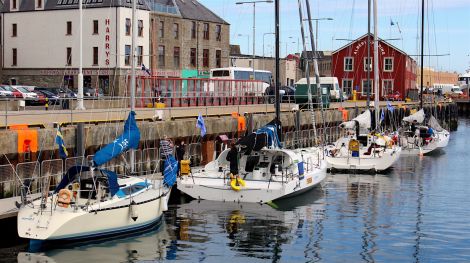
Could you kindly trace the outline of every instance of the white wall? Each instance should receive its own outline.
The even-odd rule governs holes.
[[[43,69],[54,68],[78,68],[79,64],[79,12],[77,8],[72,10],[60,10],[4,13],[3,18],[4,28],[3,32],[4,44],[4,68],[12,68]],[[131,18],[131,8],[96,8],[84,9],[83,26],[83,68],[124,68],[124,44],[131,44],[131,36],[125,36],[125,17]],[[144,54],[148,54],[149,44],[149,11],[138,10],[137,15],[139,19],[144,21],[144,37],[138,37],[138,45],[144,46]],[[72,47],[72,66],[66,66],[66,47]],[[93,65],[93,47],[98,47],[99,53],[98,65]],[[12,66],[12,48],[17,48],[17,66]],[[93,35],[93,20],[99,20],[99,31],[98,35]],[[72,35],[66,35],[66,21],[72,21]],[[106,18],[110,23],[109,27],[110,33],[109,42],[106,39]],[[12,23],[17,23],[17,37],[12,37]],[[106,43],[109,43],[109,64],[106,66]],[[148,57],[144,57],[144,64],[148,65]]]

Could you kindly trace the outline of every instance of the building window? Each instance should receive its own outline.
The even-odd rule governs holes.
[[[159,38],[164,38],[164,23],[165,22],[161,21],[159,23]]]
[[[99,33],[99,25],[98,20],[93,20],[93,34],[95,34],[95,35]]]
[[[373,79],[367,80],[368,79],[363,79],[362,82],[362,94],[365,95],[366,95],[368,90],[369,90],[371,95],[373,95]]]
[[[353,79],[343,79],[342,82],[342,88],[344,93],[346,93],[348,97],[351,97],[353,93]]]
[[[173,26],[173,35],[174,39],[178,39],[179,35],[179,25],[178,23],[174,23]]]
[[[12,0],[12,9],[17,9],[17,0]]]
[[[221,25],[216,25],[216,39],[217,41],[221,41]]]
[[[196,22],[192,21],[191,28],[191,37],[192,39],[196,39],[196,31],[197,33],[196,29],[197,27]]]
[[[125,64],[126,66],[130,66],[130,60],[131,50],[131,46],[129,45],[125,45]]]
[[[17,37],[17,24],[12,24],[12,37]]]
[[[384,79],[382,82],[382,96],[385,96],[389,94],[392,94],[394,90],[393,83],[393,79]]]
[[[209,40],[209,25],[208,23],[204,23],[203,28],[203,38],[207,40]]]
[[[66,65],[69,66],[72,64],[72,49],[71,47],[67,47],[66,50]]]
[[[72,23],[71,21],[67,21],[66,24],[66,35],[72,35]]]
[[[195,67],[196,65],[196,55],[197,51],[196,53],[196,48],[191,48],[190,51],[190,62],[191,66]]]
[[[174,56],[173,54],[174,60],[174,66],[175,68],[179,68],[180,66],[180,47],[174,47]]]
[[[17,50],[18,49],[14,48],[12,50],[12,66],[17,66]]]
[[[131,20],[130,18],[126,18],[125,27],[125,33],[128,37],[131,33]]]
[[[371,70],[372,72],[372,65],[373,61],[372,58],[369,58],[365,57],[364,60],[364,71],[368,71],[368,67],[370,72]]]
[[[384,71],[387,72],[392,72],[393,70],[393,58],[391,57],[385,57],[384,60]]]
[[[93,65],[98,65],[98,47],[93,47]]]
[[[139,37],[143,37],[143,33],[144,29],[143,20],[138,20],[138,35]]]
[[[42,8],[42,0],[37,0],[37,8]]]
[[[163,45],[159,45],[158,48],[158,59],[159,67],[164,67],[165,65],[165,46]]]
[[[344,60],[344,71],[353,71],[354,58],[352,57],[345,57]]]
[[[143,63],[143,46],[138,46],[137,49],[137,64],[140,68],[140,65],[144,64]]]
[[[221,68],[221,50],[216,50],[216,66],[217,68]]]
[[[203,49],[203,67],[209,67],[209,49]]]

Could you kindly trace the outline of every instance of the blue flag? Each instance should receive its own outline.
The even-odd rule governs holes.
[[[392,26],[396,25],[395,24],[391,18],[390,23],[390,25]]]
[[[380,123],[383,122],[383,121],[385,118],[384,110],[382,109],[381,108],[380,122]]]
[[[206,128],[205,125],[204,120],[201,114],[199,114],[196,125],[196,127],[200,129],[201,131],[201,135],[202,137],[205,136],[206,132]]]
[[[387,109],[391,112],[395,111],[394,110],[394,108],[391,104],[390,101],[387,101]]]
[[[60,124],[57,129],[55,141],[58,146],[59,150],[59,154],[62,159],[64,159],[68,157],[68,154],[61,131]]]
[[[137,149],[139,144],[140,138],[140,132],[137,126],[135,118],[135,112],[131,111],[126,121],[122,135],[96,153],[93,158],[94,163],[95,167],[101,165],[109,161],[124,152],[131,148]]]

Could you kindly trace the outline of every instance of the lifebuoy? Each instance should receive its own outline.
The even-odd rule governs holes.
[[[61,189],[58,194],[58,206],[65,208],[68,208],[71,202],[72,193],[70,190],[66,189]]]
[[[240,178],[235,178],[237,179],[232,179],[230,184],[233,190],[236,191],[240,191],[241,187],[244,187],[246,184],[244,180]]]

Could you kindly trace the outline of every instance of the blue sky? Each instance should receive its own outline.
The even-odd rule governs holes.
[[[433,57],[425,58],[425,66],[430,66],[440,70],[463,72],[470,67],[470,0],[427,0],[425,36],[425,54],[450,54],[449,56]],[[355,39],[367,32],[367,0],[310,0],[312,17],[332,17],[334,21],[319,21],[319,50],[334,50],[348,43],[337,39]],[[420,18],[419,14],[421,6],[421,0],[378,0],[378,30],[380,38],[401,38],[401,40],[390,41],[392,44],[410,54],[419,54],[418,37]],[[231,44],[240,44],[243,54],[248,52],[248,34],[250,43],[249,52],[252,53],[252,5],[236,5],[237,0],[199,0],[206,6],[231,24],[230,40]],[[298,50],[298,44],[300,37],[300,27],[296,0],[281,0],[281,56],[286,55],[286,42],[288,54]],[[263,55],[263,35],[265,42],[265,55],[273,54],[274,36],[265,33],[274,32],[274,4],[260,3],[256,5],[256,54]],[[391,26],[391,19],[395,25]]]

